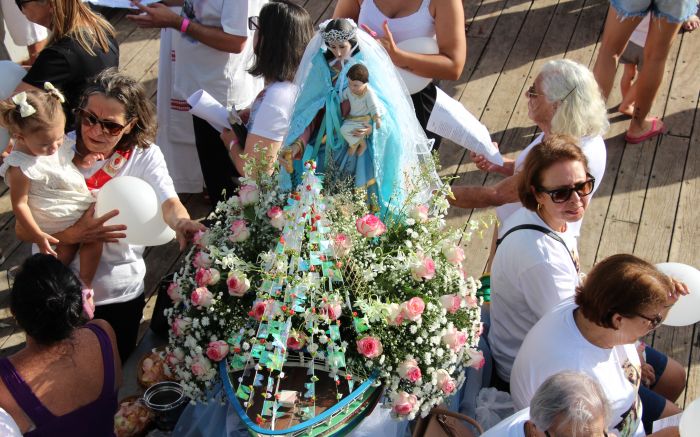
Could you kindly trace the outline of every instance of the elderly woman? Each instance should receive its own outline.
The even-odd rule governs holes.
[[[176,233],[182,250],[194,233],[204,227],[193,221],[177,196],[160,149],[151,143],[156,131],[154,110],[141,85],[133,79],[110,68],[89,82],[76,113],[76,151],[77,155],[99,154],[105,158],[80,169],[89,188],[95,192],[115,176],[135,176],[143,179],[153,187],[160,203],[164,220]],[[54,235],[60,241],[72,244],[94,241],[106,241],[93,283],[96,308],[95,317],[107,320],[116,331],[121,359],[125,361],[134,348],[144,305],[144,290],[145,264],[143,258],[145,247],[120,242],[125,227],[120,225],[104,226],[105,222],[119,214],[116,210],[99,217],[94,217],[94,208],[90,208],[82,218],[71,227]],[[19,238],[27,238],[25,229],[17,228]],[[79,259],[71,266],[79,272]]]
[[[509,160],[501,167],[490,164],[481,154],[471,156],[481,170],[503,173],[507,178],[492,186],[453,186],[454,199],[451,205],[463,208],[479,208],[497,206],[496,212],[501,222],[522,206],[518,200],[517,189],[518,185],[517,176],[527,155],[532,148],[551,135],[568,135],[576,139],[587,158],[591,175],[598,181],[602,181],[606,163],[606,150],[602,135],[608,127],[606,108],[593,75],[585,66],[569,60],[553,60],[545,64],[532,85],[525,92],[528,102],[528,116],[542,132],[523,150],[515,161]],[[581,222],[571,223],[571,229],[575,236],[579,234]]]
[[[81,94],[89,79],[105,69],[118,66],[119,58],[119,50],[114,29],[108,21],[91,10],[89,6],[80,0],[48,0],[22,1],[18,0],[17,3],[28,20],[46,27],[51,31],[47,47],[40,52],[33,65],[16,90],[17,93],[33,87],[43,89],[45,82],[49,82],[64,92],[67,100],[64,107],[67,117],[66,131],[72,130],[74,118],[69,116],[72,110],[78,106]]]
[[[582,286],[577,289],[575,301],[564,302],[542,318],[527,335],[513,366],[511,377],[511,391],[516,408],[522,408],[528,405],[537,387],[548,377],[563,370],[574,370],[587,373],[601,384],[611,405],[612,415],[607,427],[621,437],[644,435],[641,410],[643,401],[644,423],[649,425],[656,419],[679,413],[679,408],[672,403],[684,388],[685,376],[683,367],[650,348],[646,350],[646,360],[659,375],[653,392],[642,386],[643,370],[640,357],[634,344],[637,339],[647,334],[661,323],[679,294],[688,293],[684,285],[674,281],[650,264],[632,255],[621,254],[612,256],[600,262],[591,270]],[[670,401],[657,393],[670,394]]]
[[[484,437],[544,437],[548,436],[587,437],[607,437],[607,426],[610,416],[610,406],[599,383],[585,373],[564,371],[548,377],[536,391],[531,401],[530,406],[505,419],[482,435]]]
[[[519,198],[523,206],[505,220],[502,225],[503,235],[498,244],[492,267],[491,286],[491,322],[488,339],[496,365],[496,386],[507,391],[511,368],[522,342],[529,331],[541,317],[563,300],[572,296],[580,280],[575,236],[570,224],[581,221],[595,185],[595,179],[590,174],[587,159],[572,137],[552,135],[531,149],[522,167],[518,188]]]
[[[113,436],[114,417],[117,409],[117,392],[121,382],[121,365],[117,351],[114,330],[103,320],[94,320],[87,324],[83,312],[84,304],[80,280],[57,259],[49,255],[36,254],[25,261],[15,279],[10,295],[10,309],[18,324],[26,333],[26,346],[9,357],[0,359],[0,407],[8,411],[25,436]],[[7,435],[1,426],[2,435]]]

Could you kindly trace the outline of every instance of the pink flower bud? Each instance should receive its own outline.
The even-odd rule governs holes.
[[[206,353],[207,357],[213,361],[218,362],[222,360],[228,353],[229,349],[229,345],[225,341],[219,340],[217,341],[213,341],[209,343],[207,349]]]
[[[246,275],[240,272],[234,271],[235,272],[230,272],[227,281],[228,293],[232,296],[240,297],[244,295],[249,290],[250,286],[250,282]]]
[[[379,356],[383,353],[383,348],[381,343],[379,339],[369,336],[367,336],[362,338],[356,342],[358,352],[367,358],[375,358]]]
[[[228,239],[233,242],[241,242],[247,240],[250,236],[250,232],[247,226],[247,221],[240,219],[233,222],[230,228],[231,234]]]
[[[213,296],[211,292],[205,287],[197,287],[192,293],[190,298],[193,304],[194,305],[200,307],[208,307],[212,304]]]
[[[379,218],[372,214],[367,214],[356,221],[356,228],[359,233],[365,237],[369,238],[373,238],[381,235],[386,232],[386,227]]]
[[[402,308],[404,317],[409,320],[414,321],[418,321],[421,317],[425,309],[425,304],[421,297],[413,297],[408,301],[403,303]]]

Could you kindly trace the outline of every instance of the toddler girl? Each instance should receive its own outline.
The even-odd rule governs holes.
[[[9,130],[14,141],[14,148],[0,167],[0,174],[9,186],[13,211],[19,224],[30,233],[32,242],[36,244],[41,252],[53,255],[67,265],[73,260],[79,246],[63,244],[51,235],[64,230],[77,221],[94,201],[81,174],[74,164],[74,140],[64,135],[65,117],[62,107],[64,99],[60,92],[46,82],[45,91],[33,90],[19,93],[9,101],[0,101],[0,124]],[[90,289],[102,252],[102,243],[83,243],[80,248],[80,277],[87,289]],[[91,290],[84,290],[84,294],[91,304]],[[90,318],[92,305],[85,308]],[[56,244],[56,250],[51,249]]]

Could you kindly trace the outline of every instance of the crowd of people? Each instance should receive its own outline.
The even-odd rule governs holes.
[[[271,173],[278,160],[292,178],[298,161],[309,153],[337,153],[333,143],[344,137],[328,129],[327,119],[355,118],[342,135],[356,137],[362,148],[335,159],[351,169],[357,185],[376,190],[381,204],[383,167],[393,166],[395,139],[371,140],[374,131],[389,132],[397,114],[355,113],[352,93],[364,96],[374,57],[359,42],[368,37],[395,66],[431,80],[423,89],[405,97],[415,113],[417,139],[437,150],[442,139],[427,128],[440,80],[457,80],[462,74],[467,54],[463,4],[456,0],[340,0],[317,38],[324,81],[318,91],[351,100],[331,108],[324,95],[317,105],[296,108],[297,97],[308,91],[294,80],[314,37],[313,21],[306,10],[291,0],[168,0],[147,5],[134,2],[140,13],[127,16],[139,26],[162,29],[157,111],[139,82],[118,71],[119,47],[113,25],[80,0],[19,0],[1,5],[6,21],[12,6],[25,15],[24,38],[12,36],[29,47],[28,71],[10,98],[0,102],[0,122],[13,136],[0,168],[10,191],[18,238],[33,243],[34,254],[22,264],[10,292],[10,310],[27,337],[25,348],[0,361],[0,407],[9,414],[1,417],[25,435],[111,435],[122,366],[134,349],[144,306],[145,247],[124,243],[125,226],[105,224],[120,212],[95,215],[94,196],[114,176],[138,176],[154,188],[165,222],[174,230],[182,251],[203,225],[192,219],[176,193],[206,191],[212,206],[234,193],[240,176],[250,176],[247,159],[265,160]],[[584,277],[576,248],[587,207],[604,176],[606,164],[607,99],[619,60],[627,64],[620,111],[632,117],[625,139],[633,145],[665,132],[663,122],[649,115],[672,43],[681,26],[697,28],[696,1],[612,1],[594,71],[569,59],[545,62],[526,92],[529,119],[542,131],[516,158],[497,165],[472,152],[471,158],[480,170],[505,176],[494,186],[453,186],[453,208],[495,207],[500,223],[494,234],[489,262],[492,296],[484,335],[496,367],[489,385],[512,394],[518,412],[484,434],[491,436],[637,436],[651,433],[653,421],[682,412],[674,403],[686,385],[683,365],[638,341],[661,323],[678,297],[688,293],[687,287],[636,256],[620,254],[602,260]],[[240,116],[246,129],[218,131],[204,119],[189,114],[188,97],[201,88]],[[436,38],[438,54],[419,54],[400,49],[401,42],[420,37]],[[623,54],[634,28],[647,26],[641,52]],[[366,146],[384,152],[372,161],[362,156]],[[353,56],[369,65],[348,72]],[[668,428],[657,435],[675,435]]]

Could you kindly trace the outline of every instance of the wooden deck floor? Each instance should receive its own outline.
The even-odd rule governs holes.
[[[639,145],[626,145],[623,136],[629,119],[614,112],[610,113],[611,128],[606,136],[608,159],[605,177],[586,215],[579,248],[584,271],[589,270],[596,261],[615,253],[633,253],[652,262],[675,261],[700,267],[700,252],[694,249],[700,242],[700,214],[694,204],[700,197],[700,121],[698,106],[700,87],[700,60],[697,49],[700,45],[700,31],[680,35],[673,44],[662,83],[652,113],[663,117],[670,133]],[[515,156],[532,138],[537,129],[527,117],[527,107],[523,93],[543,64],[550,59],[568,58],[592,67],[609,5],[606,0],[464,0],[469,49],[466,66],[460,80],[442,83],[443,90],[458,99],[486,125],[506,156]],[[117,29],[121,51],[120,68],[142,81],[153,98],[156,92],[159,42],[159,30],[137,28],[125,18],[125,11],[105,11]],[[0,182],[0,247],[6,258],[0,265],[0,355],[10,354],[24,342],[24,336],[13,320],[8,309],[7,270],[20,263],[29,253],[29,246],[16,240],[10,202],[6,186]],[[678,401],[680,407],[700,396],[700,330],[696,325],[682,328],[660,327],[648,341],[680,362],[688,369],[688,388]],[[499,177],[478,172],[462,148],[445,141],[440,150],[443,176],[456,176],[457,184],[493,184]],[[159,278],[177,266],[179,255],[175,243],[147,250],[146,289],[152,291]],[[475,276],[482,274],[491,242],[489,237],[464,243],[468,254],[467,271]],[[328,0],[306,0],[301,2],[318,22],[330,16],[336,2]],[[464,226],[467,220],[493,214],[493,210],[453,210],[449,219],[451,226]],[[182,199],[193,217],[202,217],[208,208],[200,195],[183,195]],[[617,86],[608,103],[612,109],[620,102]],[[142,328],[147,326],[154,301],[149,299]]]

